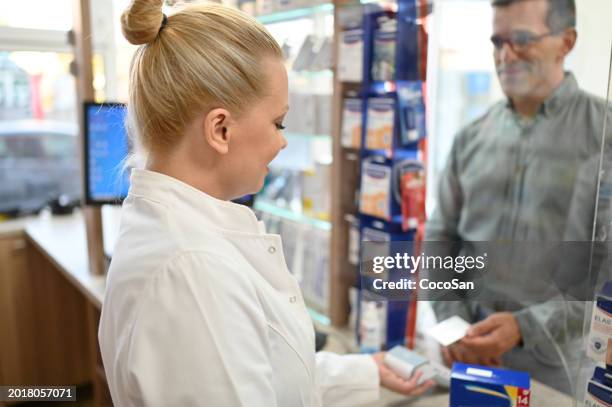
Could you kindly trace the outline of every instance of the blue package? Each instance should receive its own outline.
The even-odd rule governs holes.
[[[594,372],[593,375],[593,379],[596,380],[604,385],[612,388],[612,372],[611,372],[607,369],[605,369],[601,367],[596,367]]]
[[[372,68],[372,80],[377,81],[390,81],[395,79],[395,61],[396,51],[397,21],[395,18],[384,15],[378,18],[377,25],[374,35],[374,40]]]
[[[407,82],[398,80],[397,85],[398,109],[400,125],[400,141],[403,147],[414,143],[421,139],[426,137],[426,127],[425,106],[423,94],[423,82],[419,81]]]
[[[483,366],[455,363],[452,367],[450,397],[450,407],[525,407],[530,405],[530,378],[527,373],[503,369],[492,368]]]
[[[604,407],[612,405],[612,388],[610,388],[610,374],[604,369],[600,367],[596,367],[592,378],[589,382],[587,388],[587,393],[585,397],[584,404],[585,407]]]

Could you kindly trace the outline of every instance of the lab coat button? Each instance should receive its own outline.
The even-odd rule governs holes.
[[[276,248],[274,246],[270,246],[268,249],[268,252],[272,254],[274,254],[276,252]]]

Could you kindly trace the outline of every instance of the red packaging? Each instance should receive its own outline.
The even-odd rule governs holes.
[[[402,229],[405,231],[417,228],[419,224],[425,221],[425,175],[424,171],[412,171],[402,174],[401,183],[402,203],[401,207],[402,211]]]

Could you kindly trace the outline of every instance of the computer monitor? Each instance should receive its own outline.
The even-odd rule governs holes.
[[[125,161],[130,150],[125,124],[126,112],[126,105],[119,103],[101,103],[85,102],[84,107],[84,138],[83,147],[85,186],[85,203],[89,205],[114,204],[119,204],[127,195],[129,187],[129,174],[125,167]]]

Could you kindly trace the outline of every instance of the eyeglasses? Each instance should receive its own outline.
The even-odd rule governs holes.
[[[500,51],[503,47],[507,43],[514,52],[520,52],[524,51],[536,43],[549,36],[553,36],[557,34],[556,32],[549,32],[541,35],[537,35],[527,31],[515,31],[510,36],[506,37],[498,35],[493,35],[490,39],[494,46],[496,51]]]

